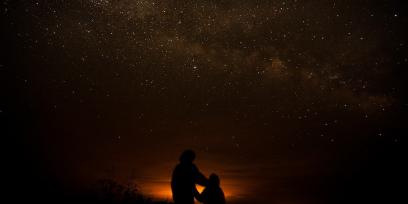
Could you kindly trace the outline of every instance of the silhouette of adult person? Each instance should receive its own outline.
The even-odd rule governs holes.
[[[199,196],[199,193],[196,188],[196,184],[204,186],[207,186],[208,181],[206,177],[200,172],[193,162],[195,158],[195,153],[191,150],[185,150],[181,155],[179,159],[180,163],[176,166],[173,172],[172,177],[171,185],[173,197],[175,204],[194,204],[194,198]]]

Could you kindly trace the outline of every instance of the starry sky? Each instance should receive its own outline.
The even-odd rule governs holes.
[[[111,178],[123,182],[131,181],[139,185],[144,193],[158,199],[169,199],[169,183],[171,172],[183,150],[189,148],[196,150],[198,168],[207,175],[214,172],[220,175],[222,186],[230,203],[348,203],[349,199],[390,199],[397,199],[399,177],[402,173],[402,143],[407,132],[406,125],[407,102],[408,29],[407,2],[394,0],[178,0],[170,1],[148,0],[4,0],[1,5],[2,53],[0,64],[1,90],[0,116],[7,119],[4,132],[16,147],[5,150],[21,179],[32,185],[39,182],[64,192],[78,191],[97,178]]]

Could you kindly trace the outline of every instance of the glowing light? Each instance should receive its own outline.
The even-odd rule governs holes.
[[[141,190],[144,194],[153,199],[163,201],[161,200],[171,201],[172,199],[172,193],[170,184],[170,180],[166,179],[146,179],[141,182],[140,179],[137,183],[141,186]],[[224,192],[226,198],[232,198],[238,196],[239,192],[237,182],[232,180],[228,180],[222,184],[221,185],[222,188]],[[197,185],[196,186],[197,190],[201,193],[204,189],[205,187]]]
[[[141,187],[141,191],[146,195],[151,198],[155,200],[172,200],[172,194],[170,184],[170,180],[166,179],[148,179],[140,181],[140,180],[135,183],[138,183]]]

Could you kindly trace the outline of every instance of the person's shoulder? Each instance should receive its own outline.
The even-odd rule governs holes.
[[[220,193],[224,194],[224,193],[221,187],[217,187],[217,191]]]
[[[174,168],[174,170],[172,171],[177,172],[182,171],[183,167],[183,165],[181,164],[177,164]]]
[[[178,164],[173,168],[176,169],[180,168],[180,166],[182,165]]]
[[[197,169],[197,167],[191,164],[181,163],[180,163],[176,165],[174,169],[176,171],[188,171],[186,170],[190,171],[190,169],[194,169],[193,170]]]
[[[193,163],[189,163],[191,164],[188,164],[188,168],[192,169],[194,171],[198,171],[198,170],[197,166]]]

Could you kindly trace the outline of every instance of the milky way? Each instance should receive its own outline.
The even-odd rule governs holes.
[[[183,0],[171,1],[145,0],[17,1],[7,0],[2,3],[2,58],[0,70],[5,80],[13,85],[13,89],[4,91],[12,96],[10,103],[2,103],[0,114],[6,114],[13,118],[10,128],[23,123],[25,127],[18,133],[24,142],[24,152],[31,152],[33,156],[28,161],[39,161],[43,175],[56,180],[64,186],[80,186],[90,180],[108,176],[120,180],[129,179],[130,171],[132,181],[149,187],[157,180],[165,186],[180,151],[186,148],[194,148],[201,159],[196,162],[207,174],[216,171],[225,179],[225,187],[234,202],[245,202],[249,200],[280,202],[327,202],[338,195],[328,190],[347,184],[339,182],[339,175],[350,178],[359,173],[356,169],[371,169],[371,163],[361,166],[353,161],[364,160],[371,161],[379,155],[396,156],[388,150],[401,148],[401,138],[405,129],[404,116],[407,108],[406,87],[408,56],[406,3],[395,1],[344,0],[316,1],[297,0],[279,1],[210,0],[206,1]],[[61,172],[50,176],[45,172]]]

